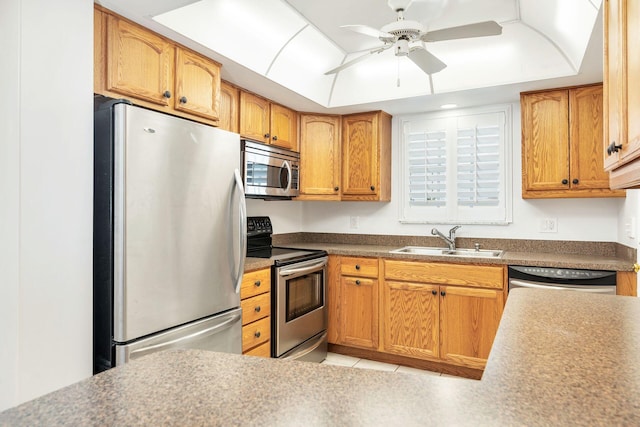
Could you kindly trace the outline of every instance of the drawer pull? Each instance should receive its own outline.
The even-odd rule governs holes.
[[[256,287],[260,287],[261,283],[261,282],[262,281],[258,280],[254,282],[254,284]]]
[[[361,281],[360,280],[356,280],[355,283],[356,285],[360,285],[361,283]]]
[[[361,268],[359,264],[356,264],[355,267],[356,270],[360,270],[360,268]]]
[[[256,331],[254,335],[256,338],[260,338],[261,334],[260,331]]]
[[[255,312],[259,312],[258,313],[261,311],[261,307],[260,306],[256,306],[255,308]]]

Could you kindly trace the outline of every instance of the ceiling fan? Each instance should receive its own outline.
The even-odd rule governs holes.
[[[433,42],[458,39],[498,35],[502,34],[502,27],[494,21],[488,21],[431,31],[427,31],[424,25],[416,21],[404,19],[404,13],[411,4],[413,0],[388,0],[388,4],[398,15],[397,20],[384,26],[380,30],[364,25],[347,25],[340,27],[362,34],[378,38],[384,45],[371,50],[367,54],[360,56],[326,72],[325,75],[334,74],[372,56],[393,48],[396,57],[406,56],[429,76],[444,69],[446,64],[426,50],[425,42]]]

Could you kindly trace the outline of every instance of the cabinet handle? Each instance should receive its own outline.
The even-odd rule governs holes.
[[[572,184],[578,184],[579,182],[579,181],[577,178],[572,180]]]
[[[254,335],[256,338],[259,338],[261,335],[260,331],[256,331]]]
[[[432,293],[434,296],[437,295],[437,291],[436,290],[432,290]]]
[[[271,138],[275,141],[279,140],[278,139],[277,135],[275,135]]]
[[[256,306],[255,308],[255,312],[259,312],[258,313],[261,311],[261,307],[260,306]]]
[[[375,186],[371,185],[373,186],[370,186],[370,190],[373,191],[375,191]]]
[[[568,180],[567,179],[564,179],[560,182],[564,185],[567,185],[568,184]]]
[[[168,99],[171,98],[171,92],[167,90],[163,93],[163,97]]]
[[[261,282],[262,281],[258,280],[254,282],[254,284],[256,287],[260,287],[261,283]]]
[[[182,96],[179,100],[180,103],[182,104],[186,104],[187,102],[187,98],[184,96]]]
[[[356,270],[360,270],[360,268],[361,268],[359,264],[356,264],[355,267]]]
[[[622,144],[618,144],[617,146],[614,140],[607,148],[607,151],[609,155],[614,154],[612,153],[617,152],[621,149],[622,149]]]
[[[361,283],[361,281],[360,280],[356,280],[355,283],[355,284],[359,286]]]
[[[339,191],[339,187],[337,186],[335,186],[334,189],[334,191]]]
[[[446,292],[445,291],[441,291],[440,293],[443,298],[446,294]]]
[[[270,138],[271,134],[270,136],[270,133],[265,133],[264,136],[264,138]]]

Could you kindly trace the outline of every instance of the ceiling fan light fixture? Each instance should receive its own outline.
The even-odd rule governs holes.
[[[405,38],[400,38],[395,45],[395,55],[398,56],[408,56],[409,54],[409,43],[407,39]]]

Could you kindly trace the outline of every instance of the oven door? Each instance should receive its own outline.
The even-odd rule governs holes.
[[[275,309],[273,349],[274,357],[278,357],[317,334],[327,329],[326,290],[325,281],[328,257],[314,259],[276,268]]]

